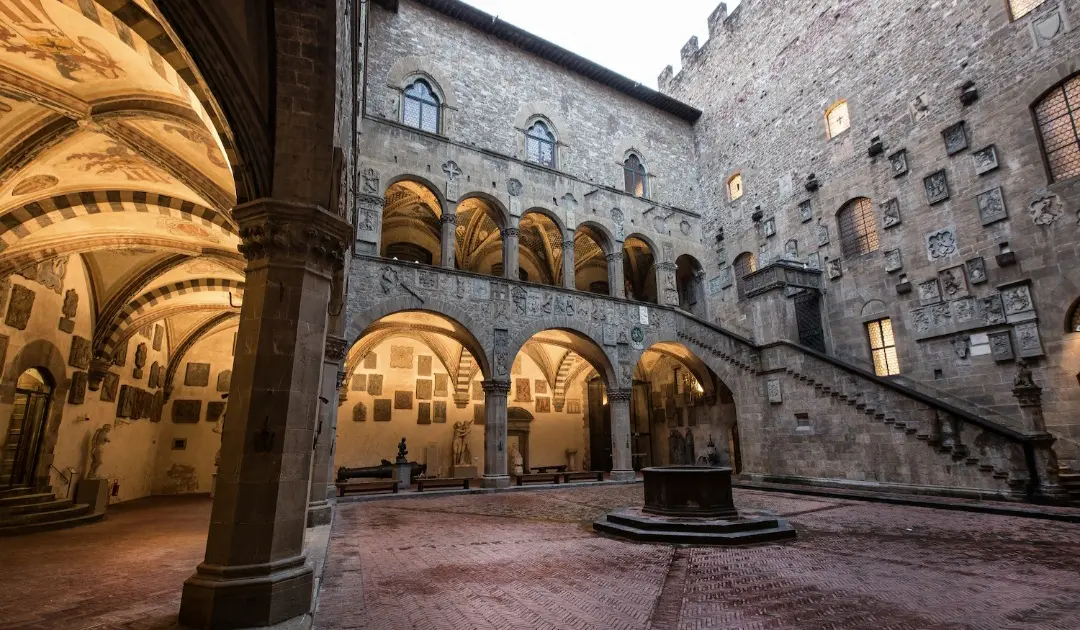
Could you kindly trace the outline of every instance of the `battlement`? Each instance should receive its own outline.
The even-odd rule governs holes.
[[[718,38],[724,37],[725,33],[732,31],[745,5],[750,3],[754,0],[743,0],[730,14],[726,2],[721,2],[709,16],[707,21],[708,29],[708,39],[704,45],[713,45]],[[679,72],[675,73],[672,65],[666,66],[658,77],[658,91],[667,94],[673,82],[677,81],[687,67],[691,66],[704,46],[699,44],[698,36],[692,36],[680,50],[680,58],[682,66]]]

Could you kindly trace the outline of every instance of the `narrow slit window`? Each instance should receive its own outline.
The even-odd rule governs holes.
[[[867,327],[875,373],[879,376],[891,376],[900,374],[894,335],[890,317],[868,323]]]

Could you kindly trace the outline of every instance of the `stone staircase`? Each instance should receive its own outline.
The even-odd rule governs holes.
[[[1080,474],[1067,466],[1062,466],[1059,475],[1059,482],[1068,494],[1070,501],[1080,503]]]
[[[1011,420],[961,401],[918,390],[911,386],[881,377],[835,358],[787,341],[760,345],[706,322],[684,314],[678,335],[693,351],[725,361],[739,370],[765,380],[780,379],[785,383],[784,397],[829,398],[839,414],[842,409],[896,432],[897,440],[923,444],[934,452],[920,457],[935,458],[951,472],[951,486],[1002,496],[1033,498],[1045,490],[1043,498],[1061,501],[1065,490],[1069,491],[1073,500],[1080,498],[1080,474],[1069,472],[1059,478],[1046,479],[1057,476],[1050,449],[1053,439],[1049,434],[1025,433],[1009,427]]]
[[[73,527],[98,521],[104,517],[103,513],[96,514],[92,513],[89,505],[75,503],[70,499],[60,499],[50,492],[39,492],[32,488],[23,486],[0,486],[0,536],[11,536],[48,531]]]

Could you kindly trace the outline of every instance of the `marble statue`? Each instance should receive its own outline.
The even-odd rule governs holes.
[[[112,427],[111,425],[106,424],[95,431],[92,437],[90,445],[90,462],[89,469],[86,475],[86,479],[97,479],[99,470],[102,463],[102,453],[104,445],[110,442],[108,437]]]
[[[472,456],[468,441],[471,431],[472,425],[472,421],[457,421],[454,426],[453,459],[454,466],[468,466],[472,464]]]
[[[517,444],[512,444],[509,456],[512,474],[521,475],[524,473],[523,464],[523,458],[518,448]]]

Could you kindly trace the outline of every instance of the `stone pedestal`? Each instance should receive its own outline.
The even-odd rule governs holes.
[[[409,489],[411,486],[411,475],[412,471],[410,463],[396,463],[393,467],[393,480],[397,482],[399,490]]]
[[[307,564],[303,549],[310,472],[332,275],[343,266],[345,247],[353,235],[349,224],[316,206],[262,199],[236,208],[232,214],[240,226],[241,252],[247,260],[245,297],[240,318],[227,416],[223,426],[221,459],[204,560],[184,585],[179,623],[196,628],[240,628],[270,625],[309,612],[312,592],[312,568]]]
[[[568,471],[578,471],[578,459],[577,457],[578,453],[578,449],[568,449],[564,452],[566,453],[567,461]]]
[[[485,439],[483,488],[505,488],[510,486],[510,478],[507,472],[507,454],[506,445],[508,437],[507,399],[511,386],[510,381],[484,381],[483,388],[486,396]]]
[[[613,466],[610,477],[614,481],[627,481],[637,478],[632,466],[630,419],[630,402],[632,390],[628,389],[621,390],[609,390],[607,395],[609,403],[611,418],[612,448],[612,458]]]
[[[109,484],[107,479],[81,479],[78,483],[76,491],[75,503],[89,505],[92,513],[97,514],[104,513],[108,504],[108,500]]]
[[[450,476],[453,478],[467,478],[472,479],[478,477],[478,470],[476,466],[452,466],[450,469]]]

